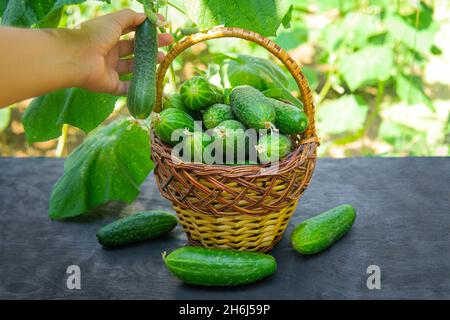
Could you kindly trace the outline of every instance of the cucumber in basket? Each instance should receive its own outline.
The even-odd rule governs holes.
[[[331,209],[312,218],[306,220],[299,224],[294,230],[291,237],[291,240],[293,248],[300,253],[308,255],[317,253],[324,250],[339,239],[350,230],[356,217],[355,209],[350,204],[344,204]]]
[[[280,132],[287,135],[298,134],[303,132],[307,129],[308,123],[308,119],[306,113],[301,110],[297,107],[271,98],[267,98],[272,102],[276,112],[275,125]]]
[[[223,103],[223,94],[218,87],[212,84],[206,79],[200,76],[196,76],[184,82],[180,89],[180,93],[185,106],[192,110],[203,110],[215,103]]]
[[[155,238],[169,232],[174,229],[177,224],[177,219],[172,214],[162,211],[144,211],[115,221],[101,228],[97,233],[97,238],[99,243],[106,247],[113,247],[123,245],[134,242]]]
[[[231,120],[235,119],[231,106],[224,104],[214,104],[205,111],[203,115],[203,122],[206,129],[210,129],[214,128],[224,121],[227,120]]]
[[[187,114],[187,113],[175,108],[167,108],[169,109],[164,109],[161,113],[152,115],[152,121],[156,135],[166,144],[170,146],[173,146],[179,142],[177,141],[172,141],[172,135],[175,131],[180,129],[182,130],[186,129],[189,131],[194,131],[194,120],[191,115]]]
[[[238,86],[233,89],[230,96],[230,103],[236,118],[248,127],[258,130],[259,129],[268,129],[272,128],[276,115],[273,105],[259,90],[247,85],[241,85],[243,86]]]
[[[214,249],[199,247],[184,247],[171,252],[166,258],[163,254],[164,261],[168,269],[178,278],[186,283],[198,285],[211,286],[231,286],[251,283],[275,273],[277,267],[275,259],[271,256],[266,254],[232,250]]]
[[[273,162],[277,162],[289,154],[292,148],[292,143],[290,139],[286,136],[282,134],[270,132],[260,138],[256,149],[259,159],[261,163],[265,164]]]

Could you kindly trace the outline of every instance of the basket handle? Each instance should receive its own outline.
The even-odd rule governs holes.
[[[175,45],[167,54],[165,58],[158,68],[156,88],[157,88],[156,103],[154,110],[156,112],[160,112],[162,108],[162,99],[165,75],[170,65],[176,57],[184,51],[197,43],[213,39],[222,38],[239,38],[253,42],[265,48],[276,57],[280,62],[284,64],[295,80],[301,93],[301,99],[303,103],[305,112],[309,120],[309,124],[305,134],[306,138],[313,137],[317,139],[314,119],[315,109],[311,90],[308,82],[297,63],[291,58],[287,52],[272,41],[254,32],[234,27],[215,27],[203,33],[199,33],[186,37]]]

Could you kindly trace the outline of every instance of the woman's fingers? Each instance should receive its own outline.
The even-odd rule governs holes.
[[[119,81],[117,87],[114,92],[111,93],[114,95],[121,96],[125,96],[127,93],[130,86],[130,81]]]
[[[119,60],[117,64],[116,69],[117,73],[120,75],[128,74],[132,72],[134,67],[134,59],[126,59],[122,60]]]
[[[169,33],[160,33],[162,34],[158,34],[158,43],[159,47],[166,46],[167,46],[173,43],[174,41],[173,36]]]
[[[125,31],[131,28],[135,27],[139,25],[145,20],[146,16],[142,13],[138,13],[130,9],[124,9],[119,11],[105,16],[106,17],[111,18],[115,21],[120,25],[122,31]]]
[[[128,40],[120,40],[118,43],[118,45],[119,57],[123,58],[131,55],[134,53],[134,39],[130,39]]]

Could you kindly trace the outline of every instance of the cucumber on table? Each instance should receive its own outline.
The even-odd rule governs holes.
[[[236,118],[248,127],[258,130],[259,129],[271,129],[274,123],[276,114],[273,105],[259,90],[247,85],[241,85],[243,86],[238,86],[233,89],[230,96],[230,103]]]
[[[161,113],[152,115],[152,121],[156,135],[166,144],[170,146],[176,145],[180,141],[172,141],[172,134],[177,130],[182,130],[186,129],[192,132],[194,129],[194,120],[191,115],[187,114],[187,113],[175,108],[167,108],[169,109],[164,109]],[[180,133],[180,140],[182,135]]]
[[[302,222],[294,230],[291,237],[291,240],[293,248],[300,253],[307,255],[314,254],[323,251],[349,231],[353,224],[356,217],[355,209],[350,204],[343,204]]]
[[[115,221],[101,228],[97,233],[97,238],[100,244],[106,247],[114,247],[131,243],[155,238],[171,231],[177,224],[177,219],[172,214],[162,211],[144,211]]]
[[[135,38],[134,61],[134,68],[133,75],[127,97],[127,104],[130,114],[137,119],[145,119],[149,117],[154,107],[156,100],[156,69],[158,45],[157,29],[156,24],[147,19],[137,27]]]
[[[272,102],[276,112],[275,125],[280,132],[284,134],[290,135],[297,134],[304,132],[307,128],[309,122],[306,113],[305,113],[297,107],[271,98],[267,98]]]
[[[215,104],[207,108],[203,115],[203,122],[206,129],[210,129],[214,128],[224,121],[227,120],[231,120],[235,119],[231,106],[224,104]]]
[[[275,259],[271,256],[266,254],[231,250],[215,249],[200,247],[184,247],[171,252],[168,256],[164,257],[164,261],[168,269],[178,278],[186,283],[190,284],[208,286],[230,286],[241,285],[251,283],[275,273],[277,267]]]

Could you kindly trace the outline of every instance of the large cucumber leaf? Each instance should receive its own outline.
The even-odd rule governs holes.
[[[117,120],[95,132],[82,143],[67,159],[64,166],[64,174],[57,182],[53,188],[50,203],[49,214],[52,219],[63,219],[80,215],[97,206],[112,200],[121,200],[129,203],[133,201],[140,191],[139,187],[153,168],[153,164],[150,157],[150,148],[149,133],[137,121],[126,119]]]
[[[289,85],[289,79],[284,71],[277,65],[269,60],[242,54],[234,55],[219,54],[214,59],[222,66],[220,71],[223,83],[227,86],[234,87],[240,85],[250,85],[262,91],[272,87],[282,87],[287,88]]]
[[[60,136],[63,124],[68,124],[81,129],[87,133],[95,128],[109,116],[114,109],[118,97],[107,94],[101,94],[93,93],[83,89],[77,88],[71,88],[69,89],[62,89],[34,99],[26,110],[22,120],[28,142],[46,141]]]
[[[427,106],[430,110],[435,111],[432,101],[425,93],[423,89],[424,85],[420,77],[414,76],[407,76],[400,74],[395,78],[395,90],[398,97],[410,105],[419,104],[423,104]]]
[[[65,5],[79,4],[84,2],[87,0],[2,0],[0,3],[0,10],[3,9],[3,12],[0,11],[2,18],[2,24],[4,25],[24,27],[36,26],[41,27],[55,27],[58,25],[60,16]],[[111,0],[97,0],[99,1],[108,2]]]
[[[349,88],[353,91],[365,85],[372,85],[379,81],[387,80],[391,75],[394,65],[394,56],[392,50],[389,46],[369,46],[356,52],[345,56],[338,62],[339,70],[343,77]]]
[[[369,107],[362,97],[355,95],[346,95],[334,100],[327,100],[322,103],[317,113],[318,130],[320,134],[328,134],[355,133],[363,128],[368,113]]]
[[[221,0],[192,0],[185,4],[189,17],[201,28],[208,28],[219,25],[224,25],[228,27],[239,27],[257,32],[265,36],[275,36],[280,25],[288,26],[290,21],[292,10],[292,1],[286,0],[229,0],[225,1]]]

